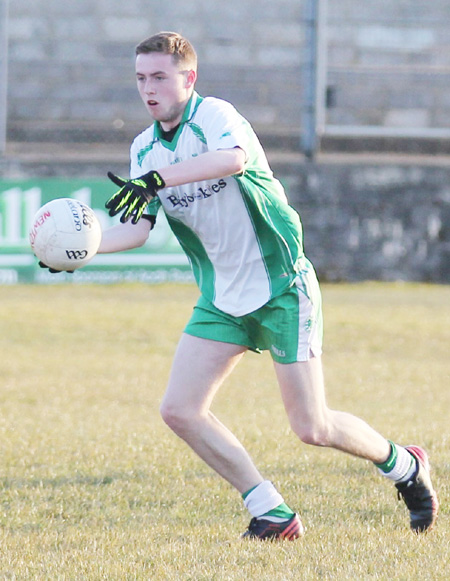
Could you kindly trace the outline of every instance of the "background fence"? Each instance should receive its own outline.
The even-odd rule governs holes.
[[[127,140],[148,120],[135,91],[133,69],[133,47],[142,38],[161,29],[178,29],[194,42],[200,57],[199,92],[230,99],[263,134],[286,135],[285,146],[292,146],[305,123],[305,98],[309,90],[305,85],[308,53],[309,5],[321,7],[322,24],[319,51],[324,67],[318,100],[320,131],[329,136],[409,136],[445,139],[450,138],[450,104],[448,75],[450,68],[450,6],[446,0],[410,0],[361,2],[356,0],[257,0],[219,2],[200,0],[164,2],[160,0],[112,0],[108,2],[80,0],[68,4],[50,0],[14,0],[7,11],[8,0],[1,0],[3,93],[7,100],[7,109],[2,102],[3,119],[7,111],[7,141],[11,143],[60,141],[108,143],[112,140]]]
[[[450,136],[450,100],[449,96],[450,48],[450,5],[444,1],[401,0],[396,2],[381,0],[370,2],[357,2],[350,0],[336,2],[330,0],[328,4],[327,31],[327,81],[328,101],[326,134],[330,136],[361,136],[409,138],[402,145],[409,151],[420,151],[420,144],[411,140],[448,140]]]
[[[99,213],[108,187],[100,184],[109,168],[123,174],[127,172],[129,143],[148,124],[149,119],[136,91],[134,76],[134,46],[143,38],[159,30],[178,30],[192,40],[200,57],[198,92],[228,99],[251,121],[263,142],[276,175],[285,183],[290,202],[298,209],[304,221],[307,250],[323,279],[386,279],[450,281],[450,156],[450,80],[450,5],[447,0],[377,0],[362,2],[355,0],[232,0],[170,0],[81,0],[64,4],[57,0],[0,0],[0,131],[5,137],[0,163],[0,265],[7,264],[0,281],[19,281],[20,269],[12,266],[7,252],[29,253],[23,221],[32,188],[40,188],[42,202],[55,193],[48,182],[32,183],[49,177],[70,180],[60,191],[76,193],[83,189],[77,180],[92,180],[92,196]],[[313,162],[306,160],[301,150],[312,155],[319,151]],[[369,152],[365,159],[353,153]]]

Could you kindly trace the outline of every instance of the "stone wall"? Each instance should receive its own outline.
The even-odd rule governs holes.
[[[256,123],[280,123],[285,114],[299,123],[298,107],[300,48],[302,36],[301,3],[295,0],[265,0],[242,2],[231,0],[226,2],[199,0],[148,1],[144,0],[80,0],[68,3],[57,0],[14,0],[10,5],[9,30],[9,116],[11,125],[18,120],[78,121],[92,126],[92,122],[131,122],[148,119],[136,92],[134,76],[134,46],[145,37],[160,30],[177,30],[185,34],[196,46],[200,62],[198,90],[205,94],[216,94],[233,101]]]
[[[85,130],[91,140],[97,125],[117,127],[146,122],[146,114],[136,94],[133,69],[133,48],[139,40],[161,29],[179,30],[191,39],[197,48],[200,59],[199,92],[228,98],[258,127],[299,133],[301,120],[303,44],[305,35],[304,0],[189,0],[126,0],[78,0],[74,3],[55,0],[14,0],[9,2],[9,137],[14,140],[18,130],[21,141],[39,123],[46,122],[50,140],[55,123],[64,123],[68,136],[74,127]],[[450,99],[448,93],[448,73],[450,69],[450,6],[447,0],[411,0],[359,2],[355,0],[328,0],[328,104],[327,123],[336,124],[450,128]]]
[[[386,127],[450,128],[450,101],[447,89],[450,66],[450,4],[444,0],[429,1],[417,0],[375,0],[371,2],[357,2],[353,0],[328,1],[328,84],[334,93],[334,104],[328,111],[328,123],[374,125]]]
[[[325,156],[318,162],[307,162],[300,154],[287,156],[274,153],[268,157],[275,174],[285,186],[290,202],[300,213],[304,227],[305,252],[313,262],[322,281],[340,281],[384,280],[389,281],[430,281],[438,283],[450,283],[450,159],[431,158],[380,159],[376,156],[365,160],[357,156]],[[83,178],[102,177],[111,169],[121,175],[126,175],[129,168],[125,150],[122,155],[108,160],[86,156],[83,162],[78,159],[53,161],[49,159],[40,161],[0,160],[0,176],[31,180],[37,177]]]
[[[404,163],[358,162],[349,160],[340,162],[306,163],[290,169],[286,166],[277,168],[286,178],[291,202],[300,212],[304,224],[305,250],[316,266],[321,279],[334,281],[345,280],[428,281],[450,283],[450,165],[427,165],[419,160]]]
[[[305,248],[324,280],[430,280],[450,283],[450,167],[447,159],[365,160],[353,157],[306,162],[298,152],[300,143],[304,28],[304,0],[189,0],[79,0],[65,3],[60,0],[10,0],[9,35],[8,140],[20,143],[0,163],[0,176],[32,178],[39,176],[105,176],[107,169],[126,174],[128,142],[149,120],[135,89],[133,47],[139,40],[161,29],[179,30],[194,42],[200,57],[198,92],[229,98],[254,125],[269,152],[275,173],[286,185],[291,202],[300,211],[305,227]],[[328,123],[346,125],[360,124],[387,127],[450,128],[450,100],[447,81],[450,68],[450,3],[446,0],[375,0],[366,3],[355,0],[328,0]],[[106,143],[108,149],[92,150],[83,146],[74,155],[63,143],[93,141]],[[408,139],[400,143],[400,149],[417,152],[416,141]],[[46,156],[42,143],[61,142]],[[279,156],[274,150],[290,151],[290,157]],[[354,151],[361,149],[360,140],[351,144]]]

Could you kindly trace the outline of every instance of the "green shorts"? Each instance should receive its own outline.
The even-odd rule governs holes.
[[[314,271],[305,276],[298,275],[294,285],[281,295],[274,298],[258,310],[240,317],[234,317],[219,310],[209,301],[202,296],[198,300],[192,316],[185,329],[185,333],[202,338],[245,346],[254,351],[259,352],[269,350],[274,361],[281,363],[292,363],[298,361],[305,361],[322,353],[322,333],[323,327],[320,289]]]

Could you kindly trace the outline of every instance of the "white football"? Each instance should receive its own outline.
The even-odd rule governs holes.
[[[29,238],[32,250],[38,259],[44,264],[52,269],[64,271],[72,271],[85,265],[95,256],[99,247],[102,233],[100,224],[93,210],[85,204],[75,199],[67,198],[58,198],[47,203],[39,209],[34,218],[29,234]]]

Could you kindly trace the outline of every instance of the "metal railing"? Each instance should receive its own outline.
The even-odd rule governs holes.
[[[302,108],[302,149],[310,158],[318,150],[322,137],[359,139],[368,138],[450,140],[450,101],[447,96],[450,80],[450,58],[448,54],[450,19],[450,12],[443,1],[430,3],[423,0],[361,3],[355,0],[305,0],[304,23],[305,34],[304,89]]]
[[[7,88],[8,66],[8,4],[9,0],[0,0],[0,155],[5,151],[6,145],[7,110]]]

